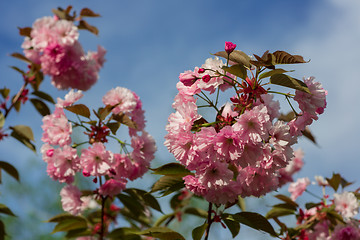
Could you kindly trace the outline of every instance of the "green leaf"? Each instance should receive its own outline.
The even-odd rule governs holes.
[[[80,216],[75,216],[68,213],[62,213],[60,214],[59,214],[53,217],[46,221],[47,222],[61,222],[67,220],[74,220],[74,219],[78,221],[81,221],[86,219]]]
[[[30,99],[31,102],[34,106],[37,111],[43,116],[49,115],[50,114],[50,110],[46,104],[42,101],[38,99],[32,98],[34,99]]]
[[[38,97],[51,103],[55,104],[55,102],[53,98],[48,94],[42,91],[36,91],[32,92],[32,94]]]
[[[199,208],[191,207],[189,207],[184,210],[184,213],[189,214],[191,214],[199,217],[206,218],[208,217],[208,215],[207,211],[204,210]]]
[[[18,181],[20,181],[19,176],[19,174],[16,168],[10,164],[6,162],[2,161],[0,161],[0,169],[4,170],[6,172],[11,176],[17,180]]]
[[[3,127],[5,123],[5,117],[1,111],[0,112],[0,129],[3,128]]]
[[[294,89],[302,91],[310,94],[310,92],[306,84],[303,82],[297,79],[296,79],[284,74],[275,74],[270,77],[270,83],[278,85],[283,86]]]
[[[131,128],[136,129],[137,129],[137,126],[135,122],[130,119],[130,117],[123,113],[119,113],[121,114],[114,114],[112,115],[112,119],[113,119]]]
[[[175,211],[174,213],[168,214],[163,215],[158,218],[155,222],[153,226],[155,227],[159,226],[165,221],[170,218],[174,217],[175,215]]]
[[[296,116],[294,112],[292,111],[290,111],[290,112],[285,115],[286,114],[281,114],[278,118],[278,120],[285,121],[285,122],[289,122],[295,118]]]
[[[79,23],[78,28],[81,29],[87,30],[96,35],[98,35],[99,31],[96,27],[89,24],[84,20],[80,20]]]
[[[149,236],[163,240],[185,240],[185,239],[181,234],[174,231],[166,227],[153,227],[148,229],[147,229],[140,232],[136,232],[136,234],[141,235]]]
[[[280,194],[276,195],[275,196],[275,197],[284,202],[295,207],[296,209],[298,206],[299,205],[290,198],[284,195]]]
[[[34,144],[27,138],[15,131],[14,130],[11,134],[11,136],[20,142],[33,151],[36,152],[36,148]]]
[[[90,118],[90,111],[87,106],[86,106],[83,104],[75,104],[77,105],[74,105],[70,106],[64,108],[69,111],[82,116],[88,118]]]
[[[27,74],[22,70],[15,66],[10,66],[10,68],[11,68],[23,75]]]
[[[1,90],[0,88],[0,92],[4,99],[7,98],[8,94],[9,96],[10,90],[11,89],[6,88],[2,88]]]
[[[100,15],[93,12],[91,9],[87,8],[83,8],[82,10],[81,8],[80,15],[82,17],[100,17]]]
[[[127,218],[131,219],[140,223],[144,226],[150,227],[151,219],[143,214],[137,215],[133,212],[129,210],[129,209],[125,207],[120,209],[120,213],[126,218]]]
[[[193,229],[192,234],[192,236],[193,240],[201,240],[201,239],[205,232],[207,228],[208,225],[205,221],[204,224]]]
[[[181,177],[192,174],[192,173],[181,164],[177,163],[169,163],[154,169],[151,169],[153,174],[163,175],[170,176],[177,176]]]
[[[230,67],[223,66],[222,68],[223,70],[228,72],[232,74],[245,80],[247,76],[247,72],[246,68],[242,65],[240,64],[236,64],[238,65],[234,65]]]
[[[12,53],[11,56],[18,59],[23,61],[31,65],[32,63],[32,61],[25,57],[23,54],[19,53]]]
[[[136,215],[144,215],[145,209],[143,205],[138,201],[138,199],[130,197],[130,196],[123,194],[118,194],[117,197],[124,205],[127,208],[133,213]]]
[[[322,204],[320,203],[314,203],[310,202],[305,204],[306,209],[310,209],[314,207],[320,206]]]
[[[118,122],[108,122],[110,123],[105,124],[111,131],[115,136],[117,131],[118,130],[121,124]]]
[[[231,233],[233,238],[235,238],[238,234],[240,230],[240,224],[238,222],[228,219],[222,219],[222,220],[226,225],[230,231]]]
[[[273,69],[275,70],[271,70],[267,72],[263,73],[259,76],[259,80],[265,78],[270,77],[276,74],[281,74],[287,72],[289,72],[283,69]]]
[[[30,27],[26,27],[22,28],[18,27],[19,31],[19,34],[22,36],[31,38],[31,34],[32,28]]]
[[[29,140],[35,141],[34,140],[34,136],[32,131],[31,128],[25,125],[17,125],[9,128],[11,129],[18,134]]]
[[[335,190],[335,192],[337,191],[339,186],[340,186],[341,180],[342,179],[340,174],[334,173],[333,174],[331,179],[327,178],[326,179],[331,187]]]
[[[181,189],[184,187],[184,182],[182,178],[183,177],[173,176],[163,176],[157,182],[156,181],[152,187],[151,192],[161,191],[164,194],[161,196],[165,196],[171,193]]]
[[[272,54],[275,56],[275,64],[293,64],[302,63],[306,63],[308,62],[304,61],[303,57],[299,55],[292,55],[284,51],[276,51]]]
[[[127,228],[123,227],[125,228],[119,228],[115,229],[109,233],[106,237],[111,239],[112,240],[118,239],[121,240],[141,240],[141,238],[139,235],[133,234],[133,232],[137,232],[137,230],[132,228]]]
[[[4,214],[12,216],[16,216],[6,205],[2,204],[0,204],[0,214]]]
[[[5,223],[4,225],[3,221],[0,220],[0,240],[5,240],[5,236],[7,236],[5,229]]]
[[[239,50],[235,50],[230,54],[229,59],[230,61],[235,62],[242,65],[248,67],[249,69],[251,65],[250,62],[250,57],[245,53]],[[228,57],[228,53],[225,51],[221,51],[214,54],[213,55],[225,58],[226,60]]]
[[[77,230],[86,230],[88,226],[87,227],[87,223],[85,219],[79,220],[81,219],[69,219],[62,221],[57,223],[57,224],[52,232],[53,233],[64,231]]]
[[[66,238],[73,238],[85,236],[92,236],[93,234],[91,230],[90,229],[86,229],[80,228],[81,229],[77,229],[69,230],[66,235]]]
[[[125,189],[124,191],[134,198],[138,199],[143,203],[148,206],[160,212],[162,212],[160,205],[156,199],[155,197],[154,197],[149,193],[143,190],[132,188],[127,188],[129,189]]]
[[[227,219],[241,223],[246,225],[257,230],[266,232],[273,236],[277,236],[276,232],[275,231],[272,226],[266,218],[261,215],[257,213],[251,212],[239,212],[241,213],[231,214],[224,214],[222,215],[222,219]]]
[[[266,215],[265,217],[268,219],[284,216],[291,215],[295,214],[295,210],[286,208],[277,207],[273,207]]]

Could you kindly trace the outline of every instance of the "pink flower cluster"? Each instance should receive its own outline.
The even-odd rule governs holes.
[[[360,240],[360,227],[359,222],[353,218],[358,214],[359,206],[359,202],[354,193],[345,191],[339,194],[335,193],[333,199],[329,199],[329,195],[325,195],[321,203],[310,209],[303,211],[301,208],[298,217],[298,224],[304,226],[312,226],[302,230],[300,239],[304,239],[315,240],[319,239],[330,240]],[[326,213],[332,209],[343,218],[343,221],[330,221]],[[304,184],[305,178],[297,182],[298,190],[300,189],[304,190],[309,183]],[[324,187],[324,181],[318,182],[320,186]],[[331,204],[326,204],[327,200]],[[310,181],[306,177],[306,181]]]
[[[35,21],[31,29],[30,37],[26,37],[22,45],[26,57],[35,63],[40,64],[43,72],[51,77],[52,83],[56,88],[61,89],[75,88],[81,90],[87,90],[98,80],[98,73],[105,61],[104,57],[106,52],[104,48],[99,46],[97,52],[90,52],[86,54],[78,40],[79,34],[77,28],[72,21],[61,19],[54,17],[43,17]]]
[[[279,101],[274,101],[272,96],[254,79],[247,79],[240,84],[233,75],[224,72],[222,60],[216,59],[209,59],[199,68],[181,73],[177,85],[178,92],[172,107],[177,111],[169,116],[166,128],[168,133],[165,137],[165,145],[175,158],[189,170],[193,171],[193,175],[184,176],[185,186],[196,194],[204,197],[207,201],[218,204],[224,204],[235,201],[239,195],[243,197],[250,196],[260,196],[276,189],[281,185],[291,180],[291,175],[300,169],[302,165],[298,155],[294,158],[292,145],[297,142],[298,131],[292,131],[294,123],[286,123],[277,119],[280,115]],[[325,105],[325,93],[320,84],[313,82],[313,77],[305,80],[312,94],[296,91],[295,101],[298,101],[303,114],[298,119],[308,114],[313,119],[317,119],[316,115],[321,113]],[[219,109],[214,104],[218,100],[210,100],[205,93],[212,94],[219,90],[223,91],[233,87],[237,94]],[[211,106],[217,111],[213,121],[208,121],[199,113],[197,104],[202,104],[201,100],[206,103],[202,105]],[[293,162],[291,167],[286,168],[293,158]],[[300,125],[298,130],[303,130]],[[294,124],[298,124],[299,119]]]
[[[90,133],[85,132],[89,137],[89,147],[81,149],[81,153],[73,146],[71,137],[72,129],[72,125],[69,121],[64,112],[64,108],[72,105],[84,95],[79,91],[75,92],[72,90],[66,95],[64,100],[58,99],[54,113],[44,117],[42,127],[44,131],[42,139],[45,143],[41,149],[43,159],[47,164],[47,171],[50,177],[60,182],[64,182],[68,184],[61,193],[63,206],[64,210],[74,214],[78,214],[82,208],[83,201],[80,198],[81,195],[76,187],[72,185],[76,172],[82,172],[85,177],[94,177],[94,181],[106,175],[106,180],[96,191],[99,195],[104,197],[108,196],[112,197],[120,193],[126,186],[127,180],[133,180],[142,176],[147,171],[156,150],[155,140],[144,129],[145,125],[144,114],[141,101],[136,94],[127,89],[118,87],[109,91],[103,98],[103,102],[108,108],[112,109],[112,114],[124,114],[128,116],[130,120],[134,122],[137,128],[129,128],[129,134],[131,138],[131,143],[122,142],[120,153],[114,153],[106,148],[105,143],[111,131],[101,131],[93,132],[94,129],[107,129],[106,124],[99,128],[87,128],[81,123],[77,124],[92,132]],[[134,151],[129,151],[127,147],[131,147]],[[101,134],[101,137],[96,137],[97,134]],[[103,124],[100,120],[99,125]]]

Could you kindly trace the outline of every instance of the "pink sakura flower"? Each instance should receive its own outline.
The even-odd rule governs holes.
[[[116,179],[110,179],[108,180],[100,187],[99,192],[102,196],[108,196],[113,197],[117,195],[124,189],[125,189],[126,185],[127,182],[125,178],[120,178]]]
[[[81,211],[82,202],[80,198],[81,197],[81,193],[79,189],[76,186],[72,185],[66,185],[60,192],[62,206],[64,210],[65,211],[70,213],[73,215],[78,215],[82,212]]]
[[[331,236],[330,240],[360,240],[360,230],[358,226],[355,226],[351,224],[345,225],[346,226],[338,224],[335,228]]]
[[[304,80],[304,81],[311,93],[312,94],[310,94],[297,90],[295,94],[294,100],[298,102],[299,104],[299,108],[304,112],[306,112],[314,117],[315,121],[317,119],[316,115],[322,114],[326,105],[326,99],[327,91],[323,89],[321,83],[317,82],[314,81],[315,77],[310,77],[305,79]]]
[[[64,100],[60,98],[57,98],[57,102],[56,107],[61,108],[67,107],[72,105],[76,102],[83,97],[83,94],[81,90],[79,90],[75,92],[74,89],[71,89],[65,96]]]
[[[53,33],[57,36],[57,42],[58,42],[63,45],[73,45],[75,41],[77,41],[79,36],[78,29],[74,24],[72,21],[70,21],[63,19],[61,19],[56,21],[52,28]]]
[[[235,44],[231,42],[225,42],[225,51],[229,54],[233,52],[236,47],[236,44]]]
[[[174,103],[172,105],[173,108],[176,109],[182,105],[184,103],[186,104],[190,102],[195,103],[196,101],[193,96],[184,94],[179,92],[175,97],[174,99]]]
[[[156,152],[156,146],[155,141],[152,136],[145,131],[143,131],[141,136],[136,136],[132,137],[131,141],[131,145],[133,149],[132,157],[134,161],[141,163],[145,165],[149,165],[150,161],[155,158],[154,157],[154,153]]]
[[[31,46],[38,51],[40,50],[40,51],[46,48],[49,42],[56,42],[57,38],[56,33],[51,29],[55,24],[56,20],[53,17],[47,16],[36,20],[33,24],[31,34]]]
[[[329,185],[328,181],[322,176],[317,175],[316,177],[315,175],[315,179],[318,185],[324,187]]]
[[[201,117],[202,116],[197,113],[197,107],[195,103],[191,102],[190,102],[185,103],[181,104],[183,105],[179,105],[176,112],[171,114],[170,115],[168,119],[169,124],[166,126],[166,130],[169,131],[173,132],[186,131],[190,131],[195,121],[201,118]]]
[[[194,84],[199,77],[198,76],[198,72],[194,72],[190,70],[189,70],[182,73],[180,73],[179,78],[180,82],[184,84],[187,88],[188,87]]]
[[[196,81],[194,84],[186,86],[185,84],[180,81],[176,84],[176,86],[179,92],[180,93],[184,95],[188,95],[192,96],[201,92],[201,90],[198,86],[199,81]]]
[[[214,145],[215,149],[219,155],[223,157],[226,161],[231,162],[238,159],[241,155],[242,152],[241,145],[242,144],[241,139],[239,132],[234,131],[234,129],[230,126],[225,126],[225,127],[221,129],[214,139]]]
[[[99,142],[95,142],[95,143],[87,149],[82,149],[82,152],[80,158],[80,164],[83,169],[88,173],[93,176],[97,176],[106,175],[111,167],[113,162],[113,155],[110,151],[106,151],[106,149],[103,143]]]
[[[251,142],[255,143],[260,142],[268,137],[268,132],[271,126],[270,117],[267,112],[267,108],[263,105],[261,106],[257,106],[250,110],[245,112],[236,119],[236,123],[233,126],[234,130],[241,133],[241,137],[244,141]]]
[[[291,194],[291,198],[294,202],[299,196],[301,196],[304,191],[305,191],[307,186],[310,185],[310,181],[309,178],[305,177],[307,178],[300,178],[295,182],[290,184],[288,190]]]
[[[112,89],[105,94],[102,99],[102,100],[105,105],[109,105],[114,107],[111,111],[115,114],[124,113],[128,113],[133,111],[137,105],[137,102],[133,92],[128,89],[120,87],[115,87],[117,88]]]
[[[74,176],[76,172],[80,171],[79,160],[76,149],[73,148],[67,145],[66,144],[63,148],[59,148],[55,149],[51,155],[51,160],[53,164],[53,166],[56,170],[54,173],[54,177],[61,180],[62,179],[66,179]],[[49,150],[48,149],[47,154],[49,154]]]
[[[61,146],[68,145],[71,143],[71,139],[72,127],[70,122],[69,124],[67,117],[66,117],[62,108],[55,108],[55,109],[54,113],[43,117],[42,121],[43,121],[42,129],[44,130],[41,140],[52,145],[57,145]]]
[[[134,170],[134,167],[130,157],[129,154],[114,154],[114,159],[112,167],[113,170],[114,168],[115,175],[111,176],[114,178],[128,178],[131,180],[135,179],[136,178],[132,178]]]
[[[87,59],[89,59],[95,62],[96,68],[98,72],[103,66],[106,60],[105,57],[105,55],[107,51],[102,46],[98,46],[98,51],[96,52],[89,51],[87,55]]]
[[[279,101],[275,101],[273,100],[274,96],[271,94],[262,94],[256,101],[253,106],[256,106],[264,104],[267,108],[267,111],[270,117],[271,122],[274,119],[279,117],[280,115],[280,105]]]
[[[304,164],[303,159],[304,154],[302,150],[300,149],[298,149],[294,151],[294,157],[290,160],[288,165],[284,168],[281,168],[279,171],[279,187],[289,182],[292,182],[293,180],[292,175],[299,171],[300,171]]]
[[[334,198],[335,210],[339,212],[345,218],[350,218],[354,216],[359,213],[358,212],[359,204],[357,199],[354,194],[355,193],[349,192],[344,192],[340,194],[334,193]]]

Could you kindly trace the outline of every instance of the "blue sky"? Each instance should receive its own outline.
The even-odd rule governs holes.
[[[158,147],[157,159],[161,162],[174,160],[163,145],[167,116],[172,112],[171,104],[176,93],[175,85],[180,73],[200,65],[213,53],[223,49],[225,40],[237,43],[238,49],[250,54],[261,54],[265,51],[284,50],[294,54],[300,54],[306,59],[312,59],[309,63],[289,67],[295,71],[292,75],[300,79],[304,76],[315,76],[328,91],[328,106],[325,112],[311,128],[319,143],[317,147],[306,140],[300,140],[298,145],[305,151],[305,167],[298,177],[319,175],[330,176],[333,171],[342,173],[348,180],[360,182],[358,175],[358,154],[360,129],[358,125],[359,113],[359,102],[358,95],[360,70],[358,66],[360,34],[360,4],[357,0],[283,1],[189,1],[118,1],[114,0],[102,1],[60,1],[50,0],[26,1],[1,1],[0,30],[0,59],[1,85],[14,89],[21,84],[21,77],[8,67],[13,65],[25,67],[20,62],[8,56],[11,52],[20,52],[23,38],[18,35],[17,27],[31,26],[35,19],[51,14],[51,9],[60,6],[64,8],[71,3],[77,12],[84,7],[88,7],[101,14],[101,18],[88,19],[90,23],[96,25],[100,31],[99,37],[83,31],[80,32],[80,41],[86,50],[95,50],[98,44],[104,46],[108,51],[104,68],[100,72],[100,78],[97,84],[85,94],[84,102],[95,107],[101,106],[101,97],[110,89],[117,86],[126,87],[136,92],[143,101],[147,122],[147,130],[155,137]],[[39,171],[27,174],[20,167],[30,158],[35,158],[41,163],[40,155],[35,155],[12,140],[7,140],[0,143],[1,160],[12,161],[25,178],[36,180],[43,177],[45,165],[42,163]],[[41,143],[41,118],[28,104],[20,114],[13,113],[8,121],[14,124],[27,124],[33,128],[38,147]],[[55,96],[63,97],[66,92],[55,90],[46,78],[43,88]]]

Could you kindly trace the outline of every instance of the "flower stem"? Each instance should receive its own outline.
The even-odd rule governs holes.
[[[212,211],[212,203],[209,202],[208,215],[208,216],[207,220],[208,224],[205,234],[205,240],[207,240],[209,235],[211,225],[213,221],[211,217]]]

